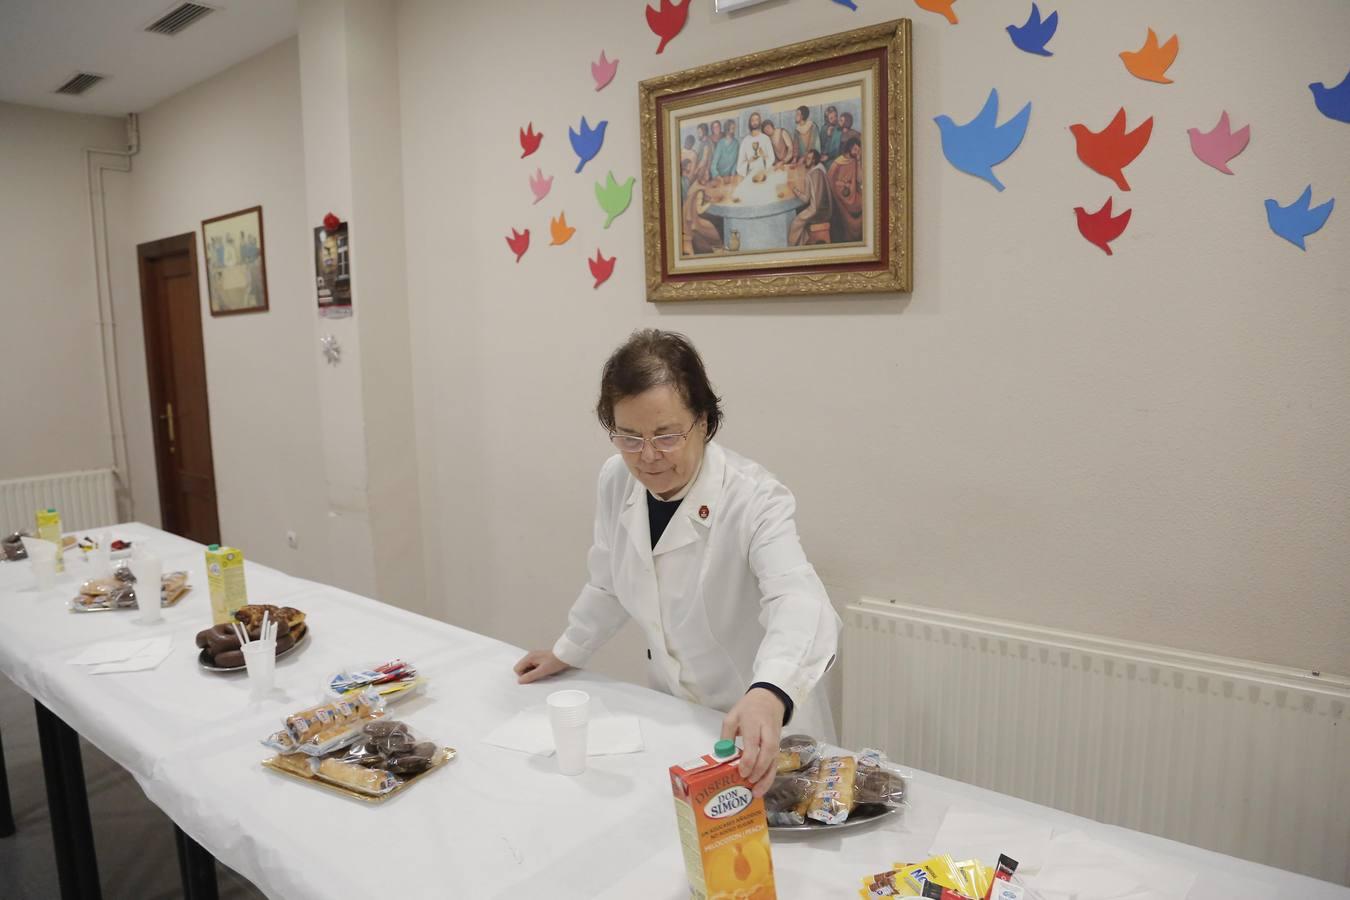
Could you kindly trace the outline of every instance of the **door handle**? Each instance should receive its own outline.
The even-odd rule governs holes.
[[[160,418],[166,420],[168,437],[170,444],[172,445],[176,444],[174,413],[172,403],[166,403],[166,409],[165,413],[161,414]]]

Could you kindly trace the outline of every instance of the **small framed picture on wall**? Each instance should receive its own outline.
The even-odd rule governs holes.
[[[262,212],[261,205],[202,221],[202,226],[210,311],[212,316],[218,316],[267,311],[269,307],[266,274]]]
[[[639,84],[647,298],[652,301],[909,291],[912,279],[910,22],[902,19],[665,75]]]

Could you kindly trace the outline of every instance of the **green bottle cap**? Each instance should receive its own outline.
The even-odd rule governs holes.
[[[49,513],[55,513],[57,509],[53,508],[47,508],[46,512]]]
[[[714,749],[714,755],[718,758],[725,758],[733,755],[736,751],[736,746],[734,740],[724,739],[716,742]]]
[[[208,546],[208,550],[213,552],[220,550],[220,545],[213,543]]]

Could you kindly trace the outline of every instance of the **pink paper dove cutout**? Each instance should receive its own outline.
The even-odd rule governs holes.
[[[1197,128],[1188,129],[1192,149],[1195,156],[1201,161],[1223,173],[1230,175],[1234,174],[1227,164],[1244,150],[1248,144],[1250,136],[1250,126],[1244,126],[1236,132],[1231,131],[1228,111],[1223,111],[1217,125],[1209,132],[1202,132]]]
[[[550,191],[554,176],[544,177],[541,169],[537,168],[535,175],[531,176],[529,180],[530,187],[535,199],[533,204],[536,204],[546,197]]]
[[[610,83],[616,74],[619,60],[609,61],[603,50],[598,61],[591,63],[591,72],[596,85],[595,90],[600,91]]]

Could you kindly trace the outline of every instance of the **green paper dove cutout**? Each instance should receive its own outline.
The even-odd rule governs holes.
[[[606,184],[602,186],[598,181],[595,186],[597,200],[602,210],[608,215],[603,227],[607,229],[614,220],[627,209],[631,202],[633,186],[636,178],[630,177],[623,185],[617,182],[612,171],[607,174]]]

